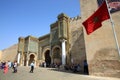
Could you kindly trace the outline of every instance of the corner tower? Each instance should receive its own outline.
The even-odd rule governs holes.
[[[118,51],[116,45],[114,36],[110,21],[108,20],[107,20],[103,22],[101,27],[89,35],[87,35],[85,29],[84,30],[85,38],[85,42],[86,54],[89,67],[89,74],[91,75],[106,76],[119,77],[120,75],[118,71],[120,71],[120,67],[117,66],[120,66],[120,56],[118,55]],[[86,20],[89,17],[98,9],[97,0],[80,0],[81,10],[81,14],[82,22]],[[113,21],[114,19],[115,28],[118,40],[119,45],[120,43],[120,36],[119,38],[120,32],[119,32],[120,30],[120,26],[119,22],[120,20],[120,16],[117,14],[120,14],[120,11],[116,12],[112,14]]]

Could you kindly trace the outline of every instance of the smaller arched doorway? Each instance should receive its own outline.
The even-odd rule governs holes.
[[[50,51],[51,50],[47,50],[44,55],[46,64],[46,67],[50,67],[51,62]]]
[[[53,58],[53,63],[57,64],[61,64],[62,63],[61,52],[59,47],[55,47],[53,50],[53,56],[52,54]]]
[[[32,53],[29,57],[29,64],[28,65],[32,64],[30,63],[36,60],[34,59],[35,57],[34,53],[33,55]]]

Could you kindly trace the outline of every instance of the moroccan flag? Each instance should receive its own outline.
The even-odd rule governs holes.
[[[110,18],[107,7],[105,0],[95,13],[90,16],[87,20],[82,23],[84,26],[88,35],[97,29],[102,26],[102,21],[106,20]]]

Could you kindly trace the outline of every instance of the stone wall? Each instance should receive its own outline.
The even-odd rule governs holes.
[[[3,50],[2,51],[2,56],[1,61],[8,61],[8,60],[12,61],[16,60],[17,56],[17,51],[18,45],[16,44],[12,45],[14,46],[10,46],[10,47]]]
[[[120,67],[117,66],[120,66],[120,60],[119,62],[120,56],[119,57],[118,53],[114,37],[110,21],[108,20],[107,20],[103,22],[102,27],[101,27],[97,30],[92,33],[93,34],[87,35],[85,29],[84,30],[85,39],[86,53],[87,59],[89,66],[89,71],[90,75],[109,76],[116,77],[120,77]],[[97,10],[97,3],[96,1],[98,0],[80,0],[81,6],[82,21],[84,21],[90,16],[94,13],[95,10]],[[119,38],[120,32],[120,25],[119,23],[120,19],[120,15],[119,17],[120,12],[117,12],[115,13],[112,14],[113,21],[114,19],[115,27],[116,31],[119,44],[120,44],[120,36]]]
[[[70,52],[70,56],[72,60],[73,63],[76,64],[80,64],[82,71],[83,69],[83,63],[86,58],[85,45],[84,36],[83,31],[83,27],[81,25],[82,21],[81,23],[81,17],[79,16],[75,17],[70,19],[69,30],[69,35],[70,49],[69,48]]]

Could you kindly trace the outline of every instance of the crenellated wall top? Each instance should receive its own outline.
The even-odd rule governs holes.
[[[78,16],[70,18],[70,22],[73,21],[80,20],[81,18],[81,16]]]

